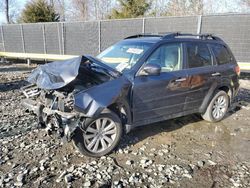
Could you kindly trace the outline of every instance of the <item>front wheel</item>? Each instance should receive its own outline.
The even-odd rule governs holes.
[[[113,112],[109,110],[105,110],[105,112],[101,113],[98,117],[93,119],[91,118],[87,118],[82,125],[80,129],[80,127],[75,130],[75,133],[72,139],[76,147],[82,154],[93,157],[100,157],[109,153],[117,146],[121,138],[122,134],[122,126],[120,118]]]
[[[203,115],[202,113],[202,118],[205,120],[212,122],[217,122],[223,119],[228,109],[229,103],[229,97],[225,91],[218,91],[214,96],[208,106],[205,113]]]

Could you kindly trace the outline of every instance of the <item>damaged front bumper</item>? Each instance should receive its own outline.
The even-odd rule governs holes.
[[[40,125],[44,125],[49,133],[56,132],[59,137],[63,138],[64,141],[71,141],[72,137],[74,134],[74,132],[79,125],[80,121],[79,115],[78,113],[70,112],[63,112],[58,110],[54,110],[50,108],[46,107],[32,99],[26,98],[21,101],[22,106],[27,110],[36,114],[38,118],[38,122]]]

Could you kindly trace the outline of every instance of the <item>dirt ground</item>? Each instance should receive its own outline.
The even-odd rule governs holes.
[[[196,114],[138,128],[124,136],[117,150],[108,156],[103,157],[99,159],[83,156],[76,151],[71,143],[64,144],[56,137],[47,135],[46,130],[37,128],[36,117],[24,111],[19,103],[23,97],[19,89],[25,84],[25,79],[32,68],[22,65],[0,64],[0,187],[250,187],[250,80],[244,78],[240,79],[241,87],[238,95],[224,120],[218,123],[209,123],[203,120]]]

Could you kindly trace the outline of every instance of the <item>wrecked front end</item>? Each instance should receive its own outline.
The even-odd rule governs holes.
[[[68,141],[70,141],[74,133],[74,131],[84,123],[84,119],[93,117],[102,111],[106,106],[110,104],[119,96],[122,91],[122,86],[118,86],[123,83],[116,81],[115,87],[112,83],[118,75],[118,73],[113,72],[100,64],[94,64],[94,59],[83,56],[84,57],[75,58],[70,60],[54,62],[40,66],[31,73],[27,80],[31,84],[22,88],[22,91],[25,97],[22,101],[24,108],[37,115],[39,125],[46,128],[49,133],[55,132],[61,137]],[[105,92],[105,87],[107,86],[110,93],[106,93],[107,97],[103,96],[100,92]],[[106,83],[111,84],[114,88],[111,92]]]
[[[73,109],[74,103],[74,98],[72,94],[54,90],[44,90],[37,87],[36,85],[32,84],[22,88],[22,91],[26,97],[26,98],[22,100],[22,104],[24,108],[37,115],[38,123],[39,127],[44,127],[50,133],[57,133],[61,137],[67,139],[69,142],[72,134],[78,125],[79,121],[80,114]]]

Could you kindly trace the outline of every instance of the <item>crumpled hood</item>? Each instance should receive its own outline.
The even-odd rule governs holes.
[[[82,59],[82,56],[79,57],[63,61],[57,61],[50,63],[42,65],[33,70],[32,72],[27,79],[27,81],[33,84],[36,84],[39,88],[46,89],[57,89],[62,87],[66,85],[75,79],[78,74],[79,67]]]

